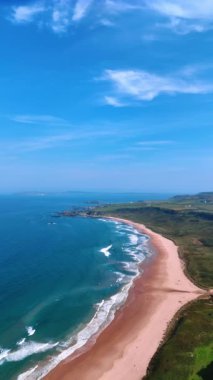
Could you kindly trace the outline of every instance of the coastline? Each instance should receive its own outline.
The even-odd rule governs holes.
[[[188,279],[184,273],[182,262],[178,254],[178,249],[173,242],[147,228],[143,225],[119,218],[106,218],[131,225],[139,231],[148,235],[152,246],[157,253],[147,264],[147,260],[142,264],[143,274],[136,279],[130,291],[126,302],[117,312],[114,319],[111,323],[98,337],[94,345],[88,342],[87,350],[77,357],[71,357],[66,359],[47,375],[43,378],[47,380],[73,380],[77,379],[86,380],[141,380],[145,375],[151,359],[156,352],[166,333],[168,326],[171,322],[178,311],[185,305],[199,297],[204,295],[206,291],[197,287]]]

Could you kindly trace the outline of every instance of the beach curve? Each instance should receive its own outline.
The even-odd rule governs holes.
[[[185,274],[183,268],[183,264],[178,254],[178,247],[170,240],[154,232],[141,224],[135,223],[125,219],[115,218],[109,218],[111,219],[131,225],[139,231],[146,234],[150,237],[152,246],[157,252],[149,261],[142,264],[143,270],[143,275],[136,279],[133,286],[130,290],[128,298],[124,306],[121,307],[116,314],[114,319],[111,323],[100,335],[97,339],[94,345],[88,345],[88,350],[75,358],[71,357],[62,362],[43,379],[49,380],[73,380],[77,379],[86,380],[141,380],[146,373],[151,359],[157,350],[164,337],[169,325],[178,311],[185,305],[199,297],[204,296],[207,292],[193,284]]]

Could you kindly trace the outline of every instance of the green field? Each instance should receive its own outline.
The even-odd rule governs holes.
[[[175,197],[168,201],[164,202],[158,202],[154,201],[102,206],[87,211],[87,215],[96,215],[115,216],[128,219],[137,222],[142,223],[153,230],[175,241],[179,248],[179,253],[185,263],[186,273],[197,285],[206,289],[213,288],[213,193],[203,193],[195,196],[187,196]],[[183,312],[181,312],[168,337],[153,359],[150,366],[149,373],[145,380],[213,380],[213,303],[211,298],[208,299],[196,301]]]
[[[200,300],[195,302],[184,311],[175,326],[172,330],[165,344],[161,348],[152,360],[149,371],[151,372],[143,379],[146,380],[213,380],[213,375],[213,305],[211,300]]]

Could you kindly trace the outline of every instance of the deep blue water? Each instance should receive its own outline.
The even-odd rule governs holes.
[[[51,218],[52,213],[74,207],[88,205],[84,202],[95,200],[102,202],[124,202],[150,198],[150,195],[130,194],[102,194],[72,193],[59,196],[0,196],[0,364],[0,379],[8,380],[13,379],[31,379],[38,378],[47,366],[54,364],[76,348],[80,347],[85,341],[108,321],[112,319],[116,309],[125,299],[129,285],[138,271],[138,265],[148,253],[147,238],[128,226],[118,223],[96,219],[77,218]],[[154,196],[160,200],[165,196]]]

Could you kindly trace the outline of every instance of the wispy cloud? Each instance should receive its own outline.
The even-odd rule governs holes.
[[[116,13],[132,11],[144,9],[145,7],[144,1],[136,0],[130,0],[132,1],[124,0],[105,0],[105,7],[108,12],[112,13]]]
[[[161,24],[161,26],[169,28],[178,33],[182,34],[186,34],[192,32],[203,32],[209,29],[213,29],[213,4],[212,0],[160,0],[155,0],[151,1],[145,0],[147,8],[156,12],[160,15],[170,18],[170,22],[168,23]]]
[[[11,9],[11,14],[10,18],[13,22],[21,24],[33,22],[37,23],[39,27],[48,27],[52,29],[55,33],[62,33],[67,31],[69,27],[73,24],[82,20],[86,16],[88,12],[90,7],[95,0],[37,0],[32,4],[28,5],[14,6]]]
[[[48,24],[52,29],[55,33],[61,33],[66,31],[69,26],[71,22],[71,15],[72,9],[70,0],[53,0],[52,7],[48,10],[50,20],[49,18]]]
[[[105,96],[104,98],[104,102],[107,106],[108,105],[115,107],[124,107],[127,105],[125,104],[115,97],[111,96]]]
[[[149,140],[145,141],[142,141],[138,142],[138,145],[143,146],[160,146],[169,145],[174,143],[174,141],[170,140]]]
[[[151,0],[153,1],[146,0],[146,5],[147,7],[156,11],[164,15],[171,17],[175,17],[189,19],[202,19],[213,20],[213,4],[212,0],[173,0]]]
[[[174,141],[170,140],[143,140],[145,141],[140,141],[138,142],[134,145],[127,148],[128,151],[137,153],[139,152],[146,151],[144,152],[155,151],[162,151],[162,148],[164,152],[174,144]]]
[[[75,5],[72,19],[73,21],[77,21],[81,20],[85,16],[94,0],[78,0]]]
[[[168,18],[169,22],[158,23],[157,26],[168,28],[177,33],[184,34],[192,32],[203,32],[209,29],[213,28],[213,4],[212,0],[138,0],[106,0],[105,5],[106,11],[115,14],[127,12],[148,10],[154,12],[160,16]]]
[[[62,135],[47,136],[33,137],[29,139],[28,138],[24,138],[18,141],[4,141],[2,140],[0,144],[1,152],[6,153],[10,152],[9,153],[13,152],[15,154],[19,154],[21,153],[37,151],[49,149],[59,146],[63,144],[71,141],[74,140],[73,136],[70,134],[60,134]]]
[[[30,140],[26,140],[21,142],[17,145],[17,149],[21,151],[22,152],[31,152],[41,150],[50,149],[61,145],[61,144],[69,142],[73,140],[73,136],[69,134],[65,134],[63,135],[59,135],[51,136],[36,138]]]
[[[107,27],[115,27],[115,23],[108,18],[102,18],[99,20],[99,24],[104,26]]]
[[[192,94],[204,94],[213,92],[213,85],[200,80],[194,79],[191,75],[187,76],[180,72],[172,75],[159,75],[140,70],[105,70],[102,80],[110,82],[113,86],[116,99],[121,102],[125,99],[131,98],[138,101],[150,101],[161,95]]]
[[[93,4],[95,5],[94,9],[99,12],[93,12],[93,17],[101,20],[102,25],[109,26],[115,25],[116,22],[115,17],[121,13],[136,12],[141,11],[141,17],[146,17],[146,10],[163,18],[163,22],[159,22],[153,26],[155,30],[158,27],[168,28],[178,33],[185,34],[192,32],[203,32],[209,29],[213,28],[213,4],[212,0],[137,0],[105,0],[100,2],[99,0],[36,0],[28,5],[18,5],[11,8],[11,15],[10,19],[14,22],[21,24],[22,23],[36,22],[40,28],[40,26],[50,27],[55,33],[67,32],[68,28],[80,21],[87,16]],[[168,18],[168,22],[164,21]]]
[[[37,124],[58,125],[63,125],[68,124],[70,123],[62,118],[61,118],[50,115],[34,115],[26,114],[23,114],[19,115],[14,115],[9,117],[10,119],[11,120],[18,123],[27,124]]]
[[[45,12],[45,8],[43,4],[39,2],[32,5],[18,6],[12,8],[12,20],[15,22],[19,23],[23,23],[32,22],[37,15],[42,13]]]
[[[25,138],[18,141],[4,141],[2,140],[0,144],[0,151],[4,153],[5,152],[12,152],[15,154],[31,152],[51,149],[59,147],[70,147],[71,143],[77,142],[80,144],[88,144],[95,139],[99,140],[104,139],[104,141],[107,137],[111,138],[111,135],[114,135],[114,131],[110,132],[109,130],[97,130],[97,131],[86,129],[88,130],[76,130],[72,132],[61,134],[49,135],[43,136],[33,137],[29,139]]]

